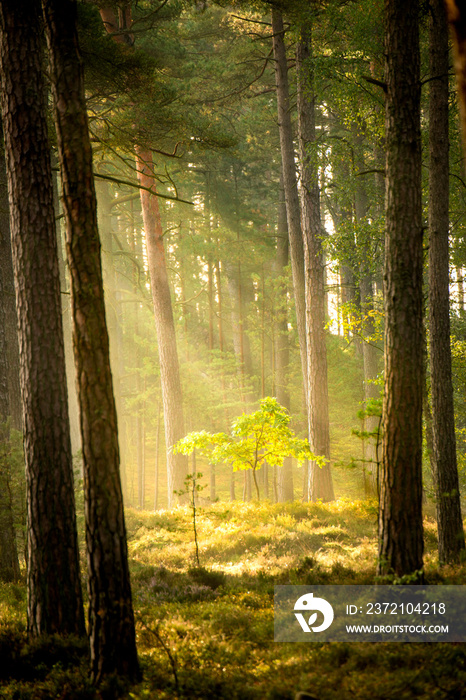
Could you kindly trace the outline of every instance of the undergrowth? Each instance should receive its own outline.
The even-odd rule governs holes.
[[[375,581],[377,508],[373,502],[340,500],[330,504],[216,503],[198,512],[199,567],[195,559],[191,514],[188,506],[155,513],[127,510],[128,539],[139,652],[144,674],[144,682],[128,691],[114,678],[96,690],[88,678],[88,647],[80,640],[55,637],[29,643],[25,631],[25,583],[0,585],[0,698],[7,700],[44,700],[50,698],[81,700],[125,697],[137,699],[220,698],[231,700],[293,700],[297,691],[306,691],[320,700],[451,699],[463,697],[466,676],[464,644],[441,644],[273,643],[273,592],[275,584],[367,584]],[[425,519],[427,582],[464,584],[466,566],[437,569],[435,523]]]

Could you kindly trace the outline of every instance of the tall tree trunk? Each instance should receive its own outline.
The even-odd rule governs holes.
[[[289,238],[294,297],[304,390],[307,398],[308,381],[307,375],[306,322],[304,248],[301,226],[300,208],[297,184],[293,134],[290,112],[290,105],[287,62],[284,38],[284,30],[282,14],[278,8],[272,8],[273,50],[275,62],[275,74],[280,143]]]
[[[68,397],[68,406],[70,425],[70,433],[72,453],[74,455],[81,450],[81,441],[79,419],[79,410],[76,383],[76,371],[74,360],[72,342],[72,328],[70,294],[66,266],[66,251],[59,223],[57,223],[57,249],[59,268],[61,296],[62,318]],[[58,188],[59,182],[59,173],[53,170],[53,184],[55,219],[59,221],[60,211],[60,200]],[[52,169],[58,168],[58,155],[52,150]]]
[[[155,463],[154,486],[154,511],[158,510],[159,483],[159,455],[160,451],[159,447],[160,439],[160,426],[161,420],[160,401],[158,401],[157,408],[157,424],[156,433],[155,456]]]
[[[373,306],[372,279],[364,260],[361,269],[361,277],[359,285],[361,298],[363,345],[364,391],[364,401],[367,409],[369,402],[380,397],[380,387],[374,383],[378,375],[379,367],[378,348],[374,346],[372,339],[375,331],[372,314]],[[364,420],[364,431],[372,435],[364,440],[364,486],[366,495],[371,496],[378,495],[380,453],[379,436],[380,419],[378,415],[374,415],[369,411]]]
[[[223,294],[221,274],[221,263],[217,256],[214,269],[216,286],[217,292],[218,304],[217,311],[218,321],[218,325],[219,347],[220,353],[224,353],[224,344],[223,321]],[[217,240],[217,249],[218,247],[218,238]]]
[[[423,415],[425,427],[425,434],[426,450],[428,455],[434,487],[436,488],[437,479],[436,470],[436,464],[434,459],[433,444],[432,415],[429,397],[429,388],[427,380],[427,371],[425,371],[425,386],[423,394]],[[427,347],[426,345],[425,360],[427,365]]]
[[[354,316],[353,307],[358,306],[357,294],[357,290],[354,271],[348,265],[340,264],[340,277],[341,303],[343,307],[341,317],[343,328],[343,336],[348,337],[354,325]],[[360,343],[359,338],[355,335],[353,330],[353,342],[357,351],[357,347]]]
[[[20,576],[20,570],[17,547],[12,503],[11,480],[9,472],[8,457],[8,430],[2,430],[0,448],[2,452],[0,456],[0,556],[0,581],[5,582],[10,582],[17,581]]]
[[[423,258],[422,239],[420,109],[418,1],[385,0],[386,26],[386,74],[387,92],[386,109],[387,179],[385,272],[384,286],[386,326],[385,341],[385,384],[383,430],[383,475],[381,487],[379,522],[379,574],[394,572],[397,576],[410,575],[423,569],[422,475],[423,308],[422,291]]]
[[[16,581],[19,577],[19,567],[11,492],[10,487],[11,483],[10,468],[8,457],[9,425],[5,425],[10,417],[10,423],[18,430],[21,426],[21,405],[19,381],[19,355],[16,322],[16,309],[11,250],[7,180],[3,148],[0,153],[0,421],[5,427],[0,426],[0,581]],[[10,370],[10,358],[16,366],[14,372]]]
[[[357,355],[360,351],[360,340],[358,334],[354,332],[354,325],[355,321],[353,308],[359,308],[359,300],[356,277],[356,271],[351,261],[347,259],[340,264],[340,296],[342,307],[341,319],[343,326],[343,334],[346,338],[352,334],[354,347]],[[347,184],[350,180],[350,156],[338,161],[334,165],[335,180],[339,183],[339,191],[335,202],[332,202],[328,195],[326,195],[326,204],[331,215],[334,227],[337,230],[346,223],[353,221],[355,202],[352,197],[352,193],[347,191]],[[334,138],[339,138],[343,125],[336,119],[331,121],[331,133],[335,131]]]
[[[435,464],[439,562],[446,563],[457,562],[465,546],[461,509],[457,466],[453,390],[451,370],[449,286],[449,123],[448,115],[449,81],[449,43],[447,19],[443,0],[430,0],[430,71],[431,79],[429,93],[429,149],[430,155],[429,178],[429,323],[433,448],[433,459]]]
[[[377,379],[379,366],[378,349],[375,345],[373,339],[375,328],[372,313],[374,309],[371,268],[372,264],[372,255],[370,245],[367,236],[363,234],[361,239],[356,242],[360,252],[359,283],[361,314],[362,349],[364,376],[364,400],[366,408],[370,401],[380,397],[380,388],[373,381]],[[378,415],[372,415],[370,411],[364,418],[364,431],[373,435],[364,440],[364,485],[366,496],[378,496],[379,472],[379,431],[380,419]],[[364,178],[360,175],[366,168],[364,161],[362,137],[357,131],[357,124],[352,128],[355,134],[354,157],[355,175],[358,176],[355,194],[355,214],[357,222],[362,224],[368,212],[369,202]]]
[[[102,247],[102,270],[105,293],[105,306],[108,332],[109,336],[110,360],[113,379],[113,388],[119,428],[120,463],[120,475],[122,486],[123,496],[126,496],[125,442],[124,438],[123,403],[121,393],[121,382],[120,378],[123,373],[121,314],[121,304],[117,294],[117,287],[112,224],[112,209],[115,202],[108,181],[97,180],[95,184],[96,188],[98,221],[98,229]]]
[[[464,272],[462,267],[456,266],[455,268],[457,288],[458,309],[460,316],[464,316],[465,306],[464,281]]]
[[[20,574],[13,514],[11,487],[11,480],[8,448],[10,433],[8,420],[10,412],[8,359],[5,317],[5,294],[2,270],[0,265],[0,581],[8,582],[17,580]]]
[[[55,633],[83,635],[85,631],[80,579],[78,547],[74,507],[73,479],[61,311],[59,276],[49,147],[42,75],[42,41],[40,31],[40,5],[38,0],[27,0],[21,3],[8,0],[0,4],[1,102],[7,164],[11,230],[21,362],[20,377],[23,413],[24,442],[26,459],[28,558],[28,631],[33,636]]]
[[[173,445],[185,435],[182,399],[182,393],[174,321],[165,255],[163,240],[163,233],[157,196],[141,189],[140,193],[144,225],[156,329],[158,344],[167,455],[168,507],[173,505],[174,491],[184,490],[184,484],[188,471],[188,458],[180,454],[173,454]],[[152,157],[150,152],[137,150],[138,181],[143,187],[154,188]]]
[[[50,60],[50,69],[63,189],[67,236],[67,247],[71,284],[75,360],[77,371],[83,453],[87,551],[89,574],[89,626],[92,677],[98,681],[105,675],[115,673],[137,680],[140,675],[136,646],[124,516],[119,467],[119,454],[116,410],[113,392],[103,292],[100,245],[97,224],[96,202],[92,166],[92,155],[88,129],[82,67],[77,35],[77,6],[75,0],[42,0]]]
[[[289,245],[285,199],[282,172],[280,178],[277,230],[276,274],[281,283],[278,289],[279,303],[276,313],[275,346],[276,393],[277,401],[288,410],[290,409],[290,398],[288,381],[289,365],[289,350],[287,300],[287,286],[284,278],[289,256]],[[278,502],[292,501],[294,497],[292,466],[291,456],[284,459],[282,467],[278,469],[277,489]]]
[[[181,305],[183,321],[183,341],[185,349],[185,362],[190,363],[190,356],[189,349],[190,351],[189,334],[189,324],[188,322],[190,314],[190,310],[188,306],[186,291],[186,262],[182,253],[179,262],[179,282],[181,294]],[[183,238],[182,227],[180,224],[179,231],[179,245],[181,249]]]
[[[183,490],[188,470],[188,462],[186,456],[179,454],[173,454],[173,445],[185,435],[181,383],[174,321],[163,240],[163,233],[154,177],[152,152],[136,146],[136,162],[139,184],[153,191],[153,195],[146,190],[140,190],[140,195],[145,233],[157,338],[161,379],[165,434],[167,473],[167,488],[168,508],[172,507],[174,500],[174,491]],[[116,42],[131,45],[135,42],[131,34],[118,34],[118,31],[131,25],[131,10],[129,6],[120,10],[118,20],[113,9],[108,7],[99,10],[108,33],[113,35]]]
[[[247,323],[247,317],[245,307],[245,286],[242,271],[242,267],[240,261],[236,264],[225,261],[222,265],[225,269],[227,280],[228,290],[231,302],[231,321],[234,351],[238,368],[242,401],[247,404],[254,400],[250,389],[251,377],[253,373],[250,345]]]
[[[214,348],[214,272],[215,272],[213,256],[212,221],[210,197],[210,172],[206,184],[205,213],[207,228],[207,264],[208,284],[207,288],[208,304],[208,323],[209,331],[208,335],[209,363],[211,360],[211,352]]]
[[[3,300],[6,347],[8,370],[9,415],[11,420],[11,427],[17,430],[21,430],[22,424],[22,414],[20,380],[20,368],[16,305],[9,216],[8,188],[4,148],[2,143],[0,154],[0,268],[3,285]]]
[[[145,455],[144,422],[144,406],[139,403],[139,399],[138,404],[134,418],[135,422],[137,476],[138,486],[138,507],[144,510],[145,500],[145,468],[144,459]],[[133,331],[136,338],[140,337],[139,318],[139,309],[138,290],[139,272],[140,268],[138,262],[143,266],[142,236],[133,229],[130,233],[130,244],[134,259],[136,263],[133,267],[132,272],[132,288],[135,301],[133,308]],[[136,370],[136,374],[134,378],[134,392],[137,397],[140,397],[143,392],[143,381],[141,375],[142,364],[141,351],[139,344],[137,344],[133,358],[134,366]]]
[[[450,25],[453,44],[454,61],[459,102],[460,119],[463,147],[463,160],[466,171],[466,62],[466,6],[463,0],[445,0],[445,4],[447,11],[447,15]]]
[[[308,390],[307,388],[308,407],[309,443],[313,452],[330,460],[330,442],[328,396],[327,351],[326,347],[325,324],[324,263],[322,245],[322,228],[320,210],[320,197],[315,148],[315,104],[311,48],[311,30],[310,24],[302,30],[297,50],[298,100],[298,126],[302,189],[301,200],[301,223],[304,241],[306,297],[306,334]],[[328,462],[321,468],[314,462],[310,462],[310,499],[329,501],[335,499],[330,466]]]

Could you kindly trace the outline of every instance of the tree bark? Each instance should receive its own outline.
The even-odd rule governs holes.
[[[275,73],[280,144],[287,216],[294,298],[296,311],[296,318],[303,378],[304,390],[307,398],[308,381],[307,376],[306,323],[304,247],[301,226],[300,208],[297,184],[292,124],[291,120],[287,63],[284,39],[284,30],[282,14],[278,8],[272,8],[273,49],[275,64]]]
[[[167,455],[168,507],[173,506],[175,490],[180,491],[184,489],[184,484],[188,471],[188,458],[180,454],[173,454],[173,445],[185,435],[182,399],[182,394],[175,329],[163,239],[163,234],[157,197],[146,190],[140,192],[145,234],[158,345]],[[139,183],[144,187],[154,188],[152,153],[137,149],[137,166]]]
[[[10,216],[20,351],[20,379],[22,400],[27,492],[28,630],[31,636],[56,633],[81,635],[85,633],[80,578],[78,548],[74,506],[73,479],[61,312],[60,291],[50,158],[42,76],[42,43],[40,31],[40,5],[38,0],[26,0],[21,3],[7,0],[0,5],[0,53],[2,88],[1,101],[7,163]]]
[[[58,218],[61,214],[60,207],[60,198],[58,189],[59,181],[59,173],[52,169],[55,219],[57,223],[57,247],[60,281],[62,317],[68,397],[68,410],[69,414],[71,446],[73,455],[81,451],[81,440],[79,420],[79,411],[76,382],[76,370],[74,362],[72,336],[71,302],[70,298],[69,281],[66,266],[66,256],[65,243]],[[59,168],[58,155],[52,149],[52,168]]]
[[[7,344],[5,318],[5,293],[3,279],[3,271],[0,265],[0,581],[9,582],[18,580],[20,572],[16,541],[11,491],[10,487],[11,483],[10,466],[8,456],[10,403],[9,398],[9,378]]]
[[[112,222],[112,208],[115,203],[109,183],[105,181],[96,181],[97,212],[98,216],[97,223],[102,249],[102,270],[105,293],[105,307],[109,339],[110,359],[113,381],[113,388],[119,429],[120,471],[123,499],[127,496],[126,459],[126,445],[123,412],[123,405],[121,385],[121,377],[125,373],[124,368],[123,347],[121,321],[121,301],[118,294],[117,270],[115,266],[114,241]],[[133,270],[138,268],[135,264]]]
[[[0,424],[0,515],[0,581],[16,581],[20,573],[10,486],[11,482],[10,467],[8,457],[8,448],[10,424],[19,429],[21,425],[20,415],[9,418],[12,412],[12,403],[21,409],[19,378],[19,357],[16,324],[16,311],[11,250],[7,180],[3,149],[1,150],[0,159]],[[16,366],[16,376],[10,370],[10,362],[12,342],[15,350],[14,359]],[[11,402],[10,397],[17,384],[17,394]],[[12,386],[12,379],[16,380]]]
[[[75,359],[77,370],[83,452],[87,550],[89,574],[89,626],[92,677],[98,682],[107,674],[117,673],[134,680],[140,677],[136,646],[123,505],[119,469],[119,454],[116,411],[113,393],[103,292],[100,247],[97,224],[96,202],[92,168],[92,155],[88,129],[82,67],[76,28],[77,6],[75,0],[42,0],[50,58],[50,67],[63,189],[67,236],[67,251],[70,270]]]
[[[0,581],[5,582],[11,582],[18,581],[20,576],[20,569],[17,548],[13,509],[12,505],[11,482],[6,455],[7,451],[6,447],[8,442],[8,431],[2,431],[2,435],[0,448],[2,451],[0,467],[0,577]]]
[[[374,307],[373,303],[372,282],[371,276],[367,269],[367,265],[363,262],[359,286],[360,290],[361,301],[363,343],[364,391],[364,400],[366,408],[370,401],[380,397],[380,387],[374,383],[378,375],[379,367],[378,348],[374,346],[373,341],[367,339],[373,337],[375,328],[371,314]],[[366,438],[364,442],[364,485],[366,496],[372,496],[378,495],[380,451],[378,432],[380,423],[379,415],[365,415],[364,424],[364,432],[377,435]]]
[[[360,251],[359,282],[361,317],[362,349],[364,376],[364,400],[366,408],[370,401],[380,397],[380,388],[373,381],[377,379],[379,367],[378,349],[375,345],[373,338],[375,331],[372,313],[374,309],[374,303],[372,287],[372,257],[371,246],[364,233],[361,239],[356,242]],[[364,440],[364,488],[367,496],[378,496],[379,474],[379,439],[378,434],[380,422],[379,415],[365,415],[364,424],[364,431],[372,434],[376,433],[377,437],[369,437]],[[362,223],[367,215],[369,207],[369,201],[364,177],[358,176],[355,194],[355,214],[357,222]],[[354,151],[354,162],[356,175],[366,170],[362,148],[362,137],[356,130],[358,125],[354,125],[355,138]]]
[[[285,198],[282,173],[281,172],[278,208],[277,235],[276,274],[281,282],[278,288],[279,306],[276,312],[275,345],[275,354],[276,358],[275,367],[276,377],[275,377],[277,401],[288,410],[290,409],[290,397],[288,381],[289,365],[289,347],[287,290],[284,278],[289,256],[289,244]],[[288,457],[284,459],[282,467],[278,469],[277,480],[277,498],[278,502],[290,501],[294,499],[292,464],[292,458]]]
[[[385,341],[385,384],[383,430],[383,472],[379,518],[379,557],[378,572],[382,574],[394,572],[397,576],[416,575],[421,581],[423,564],[422,484],[423,303],[422,296],[423,253],[422,242],[420,107],[418,1],[386,0],[386,134],[387,156],[386,249],[384,281],[386,326]]]
[[[430,37],[430,74],[432,78],[429,91],[429,316],[430,366],[432,408],[433,460],[435,464],[439,562],[444,563],[457,562],[465,546],[460,499],[457,464],[450,340],[449,271],[449,119],[448,115],[449,83],[449,43],[447,19],[443,0],[431,0],[429,29]]]
[[[231,303],[231,323],[233,339],[233,346],[237,364],[241,391],[241,398],[244,404],[248,405],[254,401],[254,396],[251,390],[251,384],[253,373],[251,349],[248,330],[245,298],[246,294],[244,277],[240,261],[234,263],[225,261],[221,266],[224,267],[227,279],[227,285]]]
[[[324,264],[322,245],[323,232],[320,211],[320,197],[316,155],[313,149],[315,145],[315,102],[313,80],[311,48],[311,29],[309,24],[302,30],[297,50],[298,102],[298,127],[302,190],[301,195],[301,223],[304,241],[306,299],[306,323],[308,420],[310,448],[314,453],[330,459],[330,444],[328,392],[327,355],[325,331],[325,315]],[[335,499],[329,461],[322,467],[311,460],[309,467],[310,487],[310,501],[320,500],[329,501]]]
[[[459,315],[462,316],[464,315],[465,307],[464,281],[464,273],[462,268],[456,265],[455,269],[457,289],[458,309]]]
[[[136,456],[138,491],[138,508],[143,510],[145,505],[145,402],[139,399],[136,414],[133,419],[135,423]],[[135,231],[133,226],[129,233],[130,245],[135,263],[132,269],[132,290],[135,301],[133,305],[133,318],[132,331],[136,339],[140,337],[139,317],[140,313],[138,294],[138,286],[140,274],[140,267],[143,268],[143,255],[142,232]],[[141,375],[142,364],[141,349],[137,343],[133,355],[133,367],[137,370],[134,379],[133,389],[135,396],[140,397],[143,392],[144,381]],[[104,286],[106,290],[105,279],[105,265],[104,268]],[[116,403],[118,412],[118,403],[115,392]],[[109,346],[112,350],[112,342]]]
[[[22,429],[22,414],[20,380],[20,367],[17,322],[16,304],[10,230],[7,176],[4,149],[2,143],[0,154],[0,268],[3,284],[3,300],[6,347],[8,370],[8,387],[10,426],[18,431]]]
[[[466,6],[463,0],[445,0],[447,15],[450,26],[453,43],[454,62],[459,103],[460,119],[463,147],[463,160],[466,171],[466,160],[465,156],[466,150]]]
[[[223,353],[225,344],[224,342],[223,323],[223,296],[221,263],[218,255],[215,263],[214,270],[217,294],[218,302],[217,310],[218,322],[218,327],[219,347],[220,353]],[[218,237],[217,239],[217,249],[218,247]]]
[[[159,356],[165,434],[167,473],[167,491],[168,507],[171,508],[176,497],[174,492],[184,490],[188,467],[187,458],[181,454],[174,454],[172,449],[175,443],[185,435],[182,394],[176,336],[166,262],[159,205],[156,195],[156,183],[153,176],[153,161],[151,152],[140,147],[136,147],[136,163],[139,184],[153,191],[153,195],[146,190],[140,190],[140,197],[145,233]],[[118,21],[112,8],[104,8],[100,10],[107,32],[113,35],[116,42],[132,45],[134,39],[129,35],[118,35],[117,31],[131,25],[131,9],[129,4],[127,8],[120,8]]]

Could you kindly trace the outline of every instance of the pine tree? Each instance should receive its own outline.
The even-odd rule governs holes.
[[[99,682],[105,675],[115,673],[136,681],[140,676],[136,645],[124,515],[119,469],[119,453],[116,412],[110,367],[108,335],[105,317],[100,250],[90,142],[84,93],[83,73],[76,28],[77,6],[75,0],[42,0],[50,60],[50,68],[66,222],[68,260],[71,280],[74,350],[77,375],[83,453],[89,600],[89,626],[92,677]]]
[[[297,51],[298,97],[298,138],[299,142],[302,190],[301,197],[301,215],[305,262],[307,377],[307,394],[309,433],[309,442],[314,453],[330,458],[330,440],[328,394],[327,357],[325,326],[324,260],[322,245],[323,233],[320,210],[320,196],[316,157],[313,150],[316,142],[315,125],[315,99],[313,77],[311,21],[302,27]],[[327,501],[334,500],[333,484],[329,463],[322,467],[314,463],[310,463],[310,499],[314,501],[321,499]]]
[[[437,510],[439,562],[447,563],[457,561],[465,547],[458,478],[451,364],[450,333],[449,264],[449,121],[448,116],[449,82],[448,76],[449,66],[448,26],[443,0],[431,0],[430,27],[430,71],[432,78],[429,89],[429,148],[430,154],[429,177],[429,325],[430,369],[432,404],[433,459]]]
[[[40,5],[38,0],[26,0],[20,3],[9,0],[0,5],[0,52],[2,91],[1,101],[7,163],[11,229],[21,359],[20,376],[23,413],[24,444],[26,460],[27,501],[28,629],[32,636],[55,633],[81,635],[85,632],[80,578],[66,384],[59,278],[50,157],[42,75],[42,47]]]
[[[386,81],[387,85],[386,112],[387,183],[385,273],[384,283],[386,323],[385,346],[385,382],[383,430],[383,469],[379,521],[379,573],[394,572],[397,576],[416,575],[422,578],[423,558],[422,495],[422,403],[423,381],[423,310],[422,287],[423,263],[422,234],[419,47],[418,0],[385,0],[386,31]]]

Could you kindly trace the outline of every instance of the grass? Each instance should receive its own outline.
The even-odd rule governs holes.
[[[252,503],[217,503],[200,510],[198,531],[200,554],[203,565],[222,570],[229,575],[256,574],[260,571],[275,576],[296,565],[302,557],[312,554],[321,565],[330,566],[336,563],[351,560],[361,569],[374,568],[376,554],[375,539],[376,507],[370,502],[351,503],[343,498],[332,504],[305,504],[298,502],[288,504]],[[191,516],[188,508],[178,508],[171,512],[159,511],[157,515],[131,510],[127,514],[130,554],[133,561],[149,564],[160,564],[169,568],[183,567],[193,553]]]
[[[78,640],[47,639],[28,644],[25,635],[25,585],[0,585],[0,656],[4,670],[0,672],[0,698],[7,700],[79,699],[125,697],[138,699],[223,698],[230,700],[292,700],[297,691],[306,691],[321,700],[458,699],[463,697],[466,678],[466,656],[463,644],[278,644],[273,642],[273,588],[275,584],[362,584],[374,581],[376,554],[376,506],[372,502],[340,499],[331,504],[271,504],[215,503],[198,511],[198,528],[201,568],[196,567],[190,508],[181,507],[155,513],[128,510],[126,515],[139,653],[145,677],[140,685],[126,691],[116,678],[96,690],[87,677],[87,651]],[[434,522],[426,517],[426,572],[429,583],[465,583],[465,565],[438,570],[436,556],[436,531]]]

